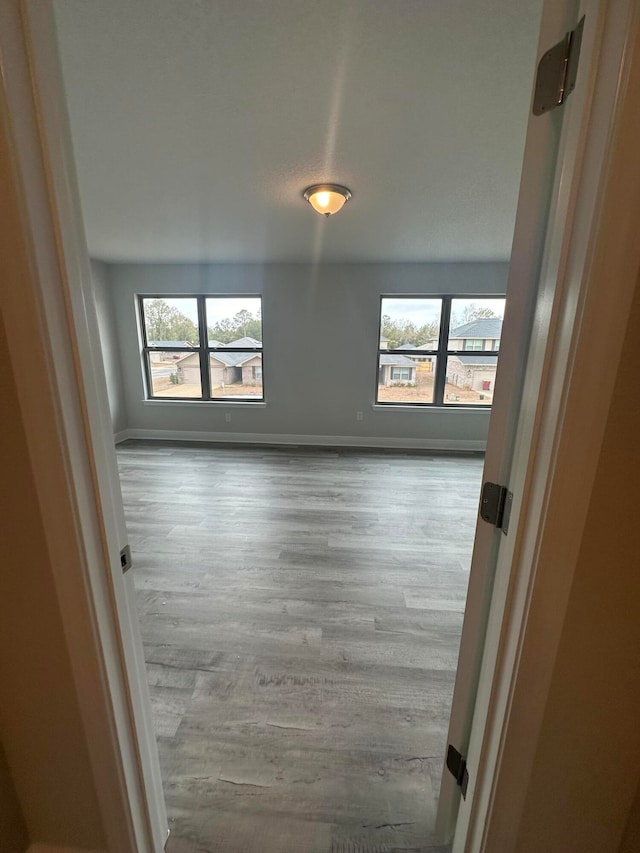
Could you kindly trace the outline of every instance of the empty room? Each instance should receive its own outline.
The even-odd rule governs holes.
[[[640,6],[633,0],[541,0],[540,7],[501,3],[171,0],[3,0],[0,8],[0,303],[3,592],[0,601],[0,845],[6,853],[174,853],[281,851],[357,853],[635,853],[640,847],[637,500],[639,404],[633,393],[640,321],[640,170]]]
[[[539,34],[541,2],[456,3],[280,0],[244,2],[153,0],[56,0],[54,5],[79,197],[89,253],[92,300],[100,340],[93,340],[97,387],[106,387],[101,413],[114,445],[121,494],[122,562],[144,654],[139,706],[150,708],[171,853],[448,851],[463,780],[447,747],[461,748],[477,679],[487,592],[488,537],[496,534],[478,514],[490,424],[508,441],[531,320],[530,296],[509,290],[509,272]],[[466,647],[460,642],[467,607]]]

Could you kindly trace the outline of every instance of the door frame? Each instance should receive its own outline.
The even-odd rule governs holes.
[[[594,35],[595,58],[582,93],[575,91],[571,98],[585,100],[581,121],[572,123],[559,159],[558,202],[548,228],[541,279],[542,297],[534,322],[543,332],[534,329],[525,378],[510,486],[517,484],[508,538],[496,531],[501,542],[467,760],[470,777],[467,800],[462,802],[454,840],[454,853],[516,849],[521,819],[578,556],[630,310],[640,271],[640,171],[637,166],[637,141],[640,137],[640,7],[633,0],[585,1],[580,5],[597,18]]]
[[[3,224],[11,249],[3,253],[0,264],[3,281],[12,283],[1,288],[1,304],[12,367],[23,381],[17,383],[18,398],[52,570],[90,763],[109,853],[159,853],[167,839],[167,823],[143,657],[132,595],[133,580],[122,573],[117,508],[122,508],[86,240],[78,196],[52,6],[35,0],[4,0],[0,5],[0,174],[3,190]]]
[[[102,370],[88,288],[88,260],[70,160],[59,175],[60,153],[50,143],[60,131],[50,110],[43,110],[43,94],[60,109],[61,88],[50,5],[26,0],[5,0],[0,13],[0,59],[3,71],[3,132],[12,143],[11,162],[2,163],[7,187],[5,219],[13,227],[15,251],[2,261],[14,287],[4,288],[2,298],[12,363],[21,367],[19,399],[32,466],[48,475],[37,479],[37,490],[91,762],[110,853],[158,853],[158,791],[150,790],[144,767],[152,731],[142,731],[133,709],[136,700],[125,660],[127,641],[119,627],[113,572],[119,544],[107,540],[109,508],[100,493],[100,454],[105,452],[106,397],[88,393],[82,378],[82,359],[88,357]],[[637,15],[621,62],[611,60],[620,48],[619,22],[627,16],[632,0],[600,0],[604,23],[619,39],[603,40],[599,77],[591,82],[597,95],[605,77],[616,84],[617,114],[590,133],[600,145],[616,130],[613,148],[585,153],[585,169],[601,170],[608,149],[606,181],[588,184],[575,198],[572,239],[561,260],[564,280],[581,282],[580,321],[574,335],[563,335],[568,301],[555,317],[554,336],[544,360],[546,383],[541,417],[536,422],[538,465],[529,479],[527,504],[523,506],[514,536],[518,544],[511,584],[505,589],[498,650],[483,662],[484,683],[489,690],[486,717],[475,719],[469,760],[477,769],[474,804],[461,850],[512,849],[494,843],[517,829],[526,779],[515,759],[532,758],[533,732],[539,730],[584,520],[640,257],[629,233],[640,224],[634,217],[622,218],[638,197],[640,178],[634,171],[636,152],[629,139],[638,129],[631,103],[640,61]],[[560,548],[567,565],[560,588],[543,563]],[[584,398],[585,377],[593,378],[593,361],[602,352],[597,368],[599,393],[595,401]],[[74,269],[62,243],[67,233],[81,261]],[[608,286],[613,269],[619,278],[618,301],[614,306]],[[571,368],[560,376],[553,366],[571,352]],[[521,696],[532,697],[531,683],[536,689],[523,717]],[[588,336],[605,325],[594,349]],[[575,495],[575,470],[581,472],[581,493]],[[543,608],[550,595],[556,596],[551,615]],[[553,616],[554,631],[537,615]],[[597,200],[600,217],[590,215]],[[531,648],[545,652],[532,660]],[[508,794],[514,778],[521,782]]]
[[[540,335],[541,329],[532,328],[532,317],[539,294],[547,227],[558,199],[558,162],[561,157],[562,135],[566,133],[565,113],[575,102],[542,116],[532,115],[534,81],[532,72],[529,113],[506,294],[507,298],[494,396],[484,459],[483,480],[499,484],[511,483],[513,457],[520,405],[529,352],[530,336]],[[498,556],[502,537],[496,535],[495,529],[478,519],[475,535],[447,740],[464,756],[468,755],[470,739],[489,617],[496,620],[496,608],[491,609]],[[575,26],[578,19],[576,0],[557,0],[542,6],[535,65],[549,47]],[[453,838],[461,797],[456,781],[444,765],[437,811],[436,836],[441,843],[448,843]],[[566,152],[568,159],[575,158],[575,149]]]

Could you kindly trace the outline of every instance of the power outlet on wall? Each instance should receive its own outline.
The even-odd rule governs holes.
[[[358,421],[362,421],[363,419],[363,412],[359,411],[357,412],[356,413],[356,420]]]
[[[229,423],[232,419],[232,417],[231,413],[227,412],[226,414],[225,412],[225,422]]]

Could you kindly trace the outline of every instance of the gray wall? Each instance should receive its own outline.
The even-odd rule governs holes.
[[[315,266],[300,264],[240,265],[154,264],[110,264],[109,279],[120,346],[127,424],[130,429],[233,433],[265,435],[338,436],[379,440],[390,439],[442,442],[474,442],[486,440],[489,411],[374,409],[380,294],[416,295],[430,293],[505,294],[508,263],[444,263],[440,264],[336,264]],[[267,406],[259,409],[221,404],[145,402],[134,299],[136,293],[157,294],[196,293],[263,294],[264,381]],[[356,411],[363,411],[363,421],[356,421]],[[225,412],[232,413],[232,422],[225,422]]]
[[[114,434],[124,430],[127,425],[123,381],[119,347],[114,310],[109,284],[109,267],[104,263],[97,261],[92,261],[91,268],[101,346],[103,357],[111,416]]]

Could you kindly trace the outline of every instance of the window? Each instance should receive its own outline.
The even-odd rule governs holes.
[[[262,373],[262,327],[261,296],[142,296],[138,297],[143,343],[143,361],[148,398],[168,400],[185,399],[256,402],[264,400]]]
[[[405,367],[391,367],[391,380],[410,380],[411,376],[410,369]]]
[[[439,406],[490,406],[493,396],[505,299],[497,297],[462,297],[448,295],[439,297],[381,297],[376,403],[384,405]]]

